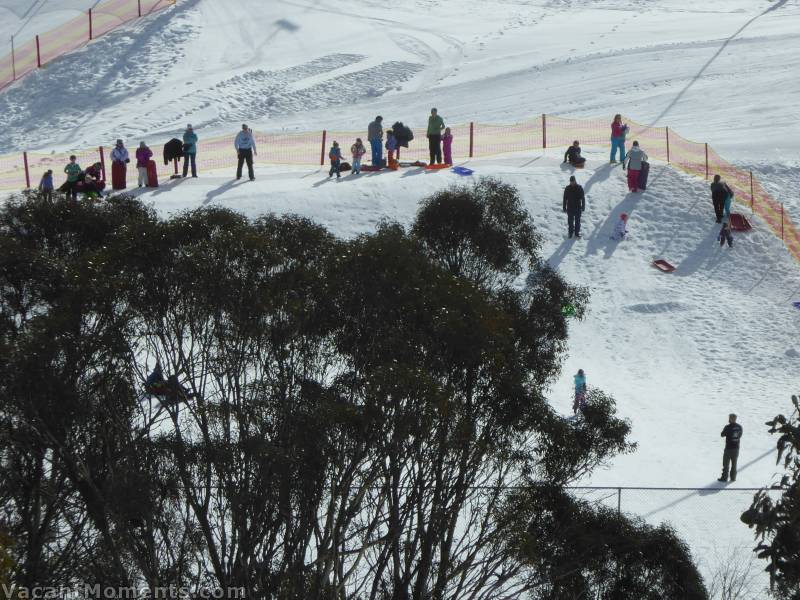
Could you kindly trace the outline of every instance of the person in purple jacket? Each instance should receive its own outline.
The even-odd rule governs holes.
[[[149,162],[153,155],[152,151],[149,148],[144,141],[141,141],[139,146],[137,149],[135,154],[137,162],[136,164],[138,173],[138,187],[140,188],[148,185],[149,180],[147,171]]]

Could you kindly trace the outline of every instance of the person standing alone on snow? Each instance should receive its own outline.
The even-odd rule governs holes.
[[[255,141],[252,130],[248,128],[247,124],[242,124],[242,130],[237,134],[234,144],[237,154],[238,163],[237,164],[236,179],[241,180],[243,164],[247,163],[249,177],[250,181],[254,181],[253,157],[257,154]]]
[[[616,162],[615,158],[617,149],[619,149],[621,163],[625,160],[625,139],[630,127],[622,122],[622,118],[620,114],[616,114],[611,125],[611,148],[610,161],[612,164]]]
[[[712,201],[717,223],[721,223],[724,213],[726,203],[729,196],[733,197],[733,192],[725,182],[721,180],[720,174],[716,174],[710,186],[712,197]]]
[[[627,162],[627,181],[630,192],[637,192],[639,189],[639,179],[643,161],[648,161],[648,156],[639,146],[638,141],[634,141],[633,146],[623,161],[623,170],[625,170]]]
[[[148,164],[153,155],[152,151],[147,146],[144,141],[141,141],[139,148],[137,148],[135,156],[137,160],[136,164],[138,173],[138,187],[140,188],[148,185]]]
[[[367,137],[371,147],[371,161],[373,166],[380,168],[382,165],[382,144],[383,137],[382,120],[383,120],[382,116],[377,116],[374,121],[369,124]]]
[[[585,208],[585,196],[583,188],[576,181],[575,177],[571,175],[569,185],[566,186],[564,190],[562,207],[564,212],[568,214],[568,237],[572,238],[574,233],[576,238],[580,238],[581,219],[581,215]]]
[[[586,405],[586,390],[587,392],[586,378],[583,369],[579,369],[577,373],[574,377],[574,384],[575,388],[573,408],[573,413],[577,415],[578,409],[583,410]]]
[[[442,116],[439,116],[436,108],[432,108],[431,113],[428,119],[427,134],[429,144],[430,164],[438,163],[442,164],[441,138],[442,130],[446,129]]]
[[[182,137],[183,143],[183,157],[184,161],[183,168],[183,178],[187,177],[190,162],[191,164],[191,171],[193,179],[197,177],[196,160],[197,147],[198,137],[194,131],[191,124],[188,124],[186,129]]]
[[[735,483],[737,472],[737,464],[739,452],[740,441],[743,431],[741,426],[736,422],[737,418],[736,414],[731,413],[729,416],[729,423],[722,430],[720,437],[725,437],[726,441],[723,456],[723,467],[721,476],[717,481],[724,482],[728,481],[728,476],[730,471],[730,481]]]

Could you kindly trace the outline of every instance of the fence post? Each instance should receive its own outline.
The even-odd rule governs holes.
[[[547,149],[547,138],[546,119],[546,115],[544,112],[542,115],[542,145],[543,149]]]
[[[26,185],[26,189],[30,189],[30,179],[28,159],[27,152],[23,152],[23,156],[25,175]]]
[[[670,153],[669,132],[669,127],[666,127],[666,154],[667,162],[670,163]]]
[[[92,8],[88,8],[89,28],[89,40],[91,41],[93,38],[93,23],[92,12]]]
[[[142,15],[141,0],[137,0],[138,8],[138,16],[140,19]]]
[[[754,214],[754,186],[752,169],[749,173],[750,177],[750,181],[751,201],[751,213]]]
[[[326,141],[327,131],[323,129],[322,136],[321,153],[320,166],[324,166],[325,162],[325,153]]]
[[[709,144],[705,143],[705,179],[708,180],[709,176],[709,172],[708,153],[708,145]]]
[[[37,63],[37,68],[41,68],[41,60],[40,43],[40,39],[38,33],[35,38],[36,43]]]
[[[11,48],[12,70],[12,81],[16,80],[15,57],[15,52],[14,35],[12,35],[11,38]]]
[[[103,181],[106,181],[105,163],[104,156],[104,148],[103,146],[99,146],[98,150],[99,150],[102,178],[103,176]]]
[[[473,158],[474,140],[474,122],[470,122],[469,139],[469,158]]]
[[[618,515],[622,514],[621,513],[621,486],[617,488],[618,496],[617,498],[618,502]]]
[[[783,242],[784,240],[784,203],[781,203],[781,238]]]

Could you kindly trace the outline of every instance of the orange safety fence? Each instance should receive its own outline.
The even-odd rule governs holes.
[[[142,17],[173,5],[176,0],[107,0],[97,4],[87,12],[76,17],[54,29],[37,35],[33,39],[14,47],[11,53],[0,58],[0,90],[29,73],[58,57],[75,50],[89,42],[132,20]]]
[[[629,140],[637,139],[652,159],[668,163],[688,174],[707,180],[719,173],[735,193],[734,199],[760,217],[774,234],[782,239],[793,256],[800,262],[800,233],[782,205],[772,198],[750,172],[735,167],[720,156],[708,144],[689,141],[667,127],[650,127],[626,120],[630,127]],[[453,137],[452,153],[455,160],[550,148],[566,149],[575,139],[588,146],[608,146],[610,142],[610,123],[605,120],[569,119],[551,115],[543,115],[539,119],[512,125],[470,123],[450,126]],[[351,159],[350,146],[360,136],[367,150],[364,160],[369,163],[370,147],[365,131],[323,131],[313,132],[256,134],[257,154],[253,160],[258,164],[319,165],[328,163],[328,152],[334,141],[338,141],[346,161]],[[35,187],[44,171],[50,168],[54,170],[56,187],[64,180],[63,169],[70,153],[0,155],[0,189],[19,189],[28,185]],[[232,169],[237,164],[232,135],[199,140],[198,145],[198,168],[202,170]],[[429,161],[428,142],[424,128],[414,128],[415,137],[408,148],[400,148],[401,162]],[[82,167],[102,159],[107,161],[110,148],[75,152]],[[161,146],[153,145],[154,158],[159,166],[159,177],[164,180],[175,172],[176,164],[163,165]],[[129,183],[135,181],[135,148],[129,148],[132,160],[128,173]],[[121,4],[129,0],[113,0],[106,5]]]

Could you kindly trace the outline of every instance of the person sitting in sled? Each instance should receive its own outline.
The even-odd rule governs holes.
[[[624,240],[628,232],[626,228],[627,224],[628,217],[626,213],[621,213],[618,221],[615,226],[613,234],[611,239],[618,241]]]
[[[195,396],[179,383],[177,376],[171,375],[168,379],[164,379],[162,368],[158,360],[153,370],[146,379],[144,388],[146,393],[159,398],[169,398],[175,401],[182,400],[184,401]]]
[[[581,168],[585,165],[586,159],[581,156],[581,149],[578,140],[575,140],[571,146],[566,151],[564,157],[564,162],[576,167]]]

